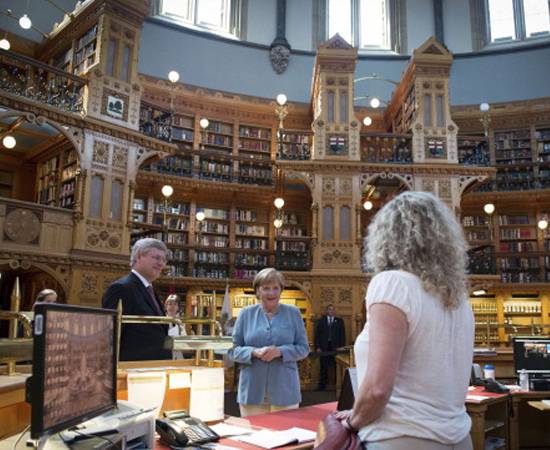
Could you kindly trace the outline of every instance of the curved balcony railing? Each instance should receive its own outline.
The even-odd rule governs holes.
[[[84,78],[79,77],[54,67],[20,54],[0,49],[0,89],[12,94],[53,106],[71,112],[80,113],[83,109],[83,100],[84,88],[87,82]]]
[[[375,133],[369,133],[367,134],[362,134],[360,139],[361,145],[361,161],[369,163],[383,163],[406,164],[412,163],[412,134]]]
[[[487,246],[476,247],[468,250],[468,266],[467,270],[469,274],[488,275],[496,275],[496,267],[495,248],[491,245],[485,245]]]
[[[483,136],[458,136],[457,140],[458,142],[458,155],[459,163],[463,165],[474,166],[489,166],[491,163],[489,150],[487,140],[487,138]]]

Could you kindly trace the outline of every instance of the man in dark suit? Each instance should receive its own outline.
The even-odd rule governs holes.
[[[314,343],[317,352],[320,353],[320,365],[319,390],[324,390],[327,385],[329,366],[335,366],[334,350],[345,345],[345,328],[343,320],[339,317],[335,317],[335,309],[333,305],[329,304],[326,310],[326,314],[321,317],[317,323],[316,328]]]
[[[110,285],[104,294],[102,302],[104,308],[116,309],[120,299],[124,315],[160,316],[165,316],[165,312],[152,287],[152,282],[159,278],[166,264],[167,248],[162,241],[151,238],[139,239],[133,246],[131,254],[131,273]],[[168,332],[168,325],[148,324],[123,324],[121,330],[119,359],[126,361],[172,359],[171,350],[164,349],[164,342]]]

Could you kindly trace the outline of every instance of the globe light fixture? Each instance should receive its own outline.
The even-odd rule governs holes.
[[[471,293],[475,296],[479,296],[484,295],[488,292],[484,289],[477,289],[479,290],[475,290]]]
[[[490,105],[488,103],[484,102],[479,105],[479,110],[484,113],[488,112],[490,109]]]
[[[378,108],[380,105],[380,101],[377,97],[373,97],[370,101],[370,106],[373,108]]]
[[[369,126],[373,123],[371,122],[373,122],[371,117],[367,116],[363,119],[363,124],[368,127]]]
[[[209,120],[206,118],[202,118],[199,123],[201,128],[204,129],[208,128],[209,124]]]
[[[368,211],[372,209],[373,207],[373,203],[369,200],[368,200],[363,203],[363,208]]]
[[[168,198],[173,194],[174,190],[172,186],[170,185],[164,185],[161,190],[162,193],[165,198]]]
[[[0,49],[5,50],[9,50],[11,46],[10,43],[6,37],[5,37],[0,40]]]
[[[539,229],[544,230],[548,228],[548,220],[546,219],[543,219],[539,220],[537,225]]]
[[[283,220],[279,218],[276,218],[273,223],[275,228],[278,229],[280,229],[281,228],[283,224]]]
[[[32,21],[31,20],[26,13],[19,19],[19,24],[21,27],[22,28],[26,30],[30,29],[32,25]]]
[[[174,70],[171,70],[168,74],[168,78],[170,82],[175,83],[179,80],[180,76],[178,72]]]
[[[495,205],[491,203],[486,203],[483,208],[485,213],[490,215],[490,214],[494,213],[495,209]]]
[[[274,200],[274,205],[278,210],[282,209],[285,203],[284,199],[280,197],[279,197]]]
[[[3,146],[9,149],[10,149],[14,148],[16,145],[16,139],[11,135],[6,135],[2,140]]]
[[[202,211],[197,211],[195,216],[197,221],[200,222],[204,221],[206,216],[205,217],[205,213]]]
[[[286,95],[281,93],[282,94],[278,94],[276,98],[277,103],[281,106],[285,105],[287,102],[287,97]]]

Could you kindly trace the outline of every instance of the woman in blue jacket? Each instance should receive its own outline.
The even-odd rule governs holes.
[[[298,308],[290,305],[280,304],[280,297],[285,285],[283,274],[272,268],[267,268],[260,271],[254,278],[253,285],[259,303],[245,308],[239,313],[233,333],[234,348],[231,352],[233,360],[240,364],[240,374],[237,401],[240,405],[241,416],[255,415],[277,410],[298,408],[301,399],[300,382],[297,362],[308,355],[309,349],[305,328]]]

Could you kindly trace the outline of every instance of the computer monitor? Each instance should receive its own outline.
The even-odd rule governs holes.
[[[55,433],[97,416],[116,406],[116,374],[117,360],[116,356],[117,340],[116,311],[57,304],[36,304],[35,308],[32,379],[30,385],[31,417],[31,437],[35,439]]]
[[[516,373],[523,369],[532,375],[544,377],[550,376],[550,336],[525,336],[523,337],[513,337],[514,364]]]

